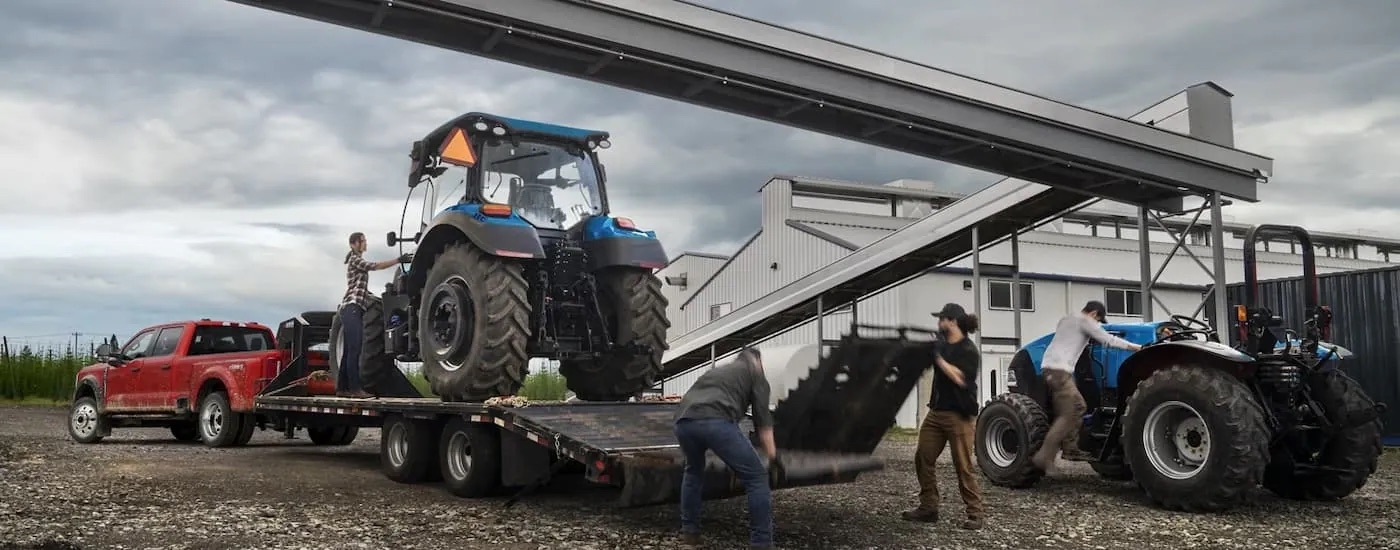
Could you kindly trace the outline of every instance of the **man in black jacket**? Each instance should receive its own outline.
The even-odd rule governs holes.
[[[945,446],[950,446],[962,499],[966,507],[967,519],[960,525],[965,529],[981,529],[984,525],[985,513],[979,486],[972,464],[975,420],[978,411],[976,382],[980,366],[980,353],[976,346],[967,336],[979,328],[978,318],[957,304],[949,303],[937,314],[941,337],[934,363],[933,395],[928,405],[929,409],[920,428],[915,459],[915,468],[920,487],[920,506],[901,515],[905,520],[935,522],[938,518],[939,497],[935,472],[936,463]]]

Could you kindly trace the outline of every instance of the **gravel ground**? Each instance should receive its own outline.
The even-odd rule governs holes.
[[[100,445],[82,446],[68,440],[62,408],[0,407],[0,549],[17,548],[402,548],[639,549],[676,547],[674,508],[609,509],[613,492],[569,483],[529,497],[508,510],[498,500],[472,501],[454,498],[435,485],[397,485],[378,472],[378,430],[364,430],[353,446],[337,449],[316,448],[301,440],[286,442],[277,434],[259,431],[249,448],[217,450],[171,440],[164,429],[119,429]],[[1364,489],[1340,503],[1308,504],[1280,500],[1261,491],[1255,504],[1221,516],[1174,513],[1152,508],[1134,485],[1102,481],[1082,464],[1072,464],[1033,490],[1013,492],[983,485],[990,513],[987,529],[966,533],[950,521],[932,525],[906,523],[897,514],[914,503],[916,485],[912,471],[913,441],[889,440],[877,453],[888,460],[887,470],[864,476],[854,484],[778,491],[774,494],[778,543],[786,548],[1152,549],[1157,548],[1400,548],[1400,453],[1388,452],[1378,473]],[[709,548],[742,548],[746,535],[743,499],[707,503],[704,514]],[[945,517],[957,518],[961,512],[951,465],[944,463],[941,480]]]

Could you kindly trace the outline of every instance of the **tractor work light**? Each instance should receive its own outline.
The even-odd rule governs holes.
[[[636,228],[634,222],[630,218],[622,217],[618,217],[614,219],[616,225],[620,228],[630,230],[635,230]]]
[[[598,146],[599,148],[606,149],[610,148],[611,144],[609,140],[606,139],[599,141]]]
[[[498,217],[508,217],[512,214],[512,210],[510,206],[505,204],[491,203],[486,203],[481,206],[480,211],[483,215]]]
[[[506,132],[505,128],[501,126],[494,126],[491,130],[494,135],[499,136],[505,136]]]
[[[474,124],[473,128],[478,131],[482,131],[482,132],[486,131],[490,128],[484,121],[479,121]]]

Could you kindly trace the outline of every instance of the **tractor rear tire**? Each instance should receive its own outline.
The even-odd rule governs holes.
[[[520,263],[489,255],[468,242],[449,244],[436,258],[428,273],[419,310],[419,338],[422,349],[423,372],[430,384],[432,392],[446,401],[483,401],[492,397],[514,395],[522,387],[528,368],[527,342],[530,335],[528,289]],[[434,317],[439,305],[457,304],[456,313],[444,313],[444,320],[450,317],[453,329],[446,346],[436,342]],[[449,301],[434,300],[435,296]]]
[[[1318,452],[1318,465],[1333,469],[1307,472],[1296,472],[1289,457],[1271,462],[1263,481],[1265,488],[1283,498],[1308,501],[1334,501],[1345,497],[1364,486],[1370,475],[1377,470],[1379,457],[1382,452],[1382,420],[1377,419],[1339,431]],[[1337,369],[1313,376],[1309,383],[1312,397],[1322,406],[1330,422],[1341,423],[1351,414],[1368,409],[1375,404],[1358,382]]]
[[[649,354],[634,355],[625,352],[606,355],[597,360],[577,360],[561,361],[560,372],[565,378],[568,389],[583,401],[624,401],[636,394],[653,386],[662,368],[662,356],[667,347],[666,334],[671,324],[666,315],[668,301],[661,292],[661,281],[648,269],[629,267],[610,267],[599,273],[596,279],[599,292],[598,300],[610,335],[619,345],[634,342],[652,348]]]
[[[1225,371],[1206,367],[1176,365],[1155,372],[1138,385],[1128,401],[1124,416],[1122,443],[1129,466],[1137,483],[1151,499],[1166,509],[1193,512],[1219,512],[1245,502],[1260,483],[1269,458],[1270,431],[1262,408],[1246,385]]]
[[[1049,421],[1045,410],[1030,396],[1017,393],[1006,393],[997,396],[987,403],[977,417],[974,447],[979,468],[993,485],[1011,488],[1028,488],[1035,485],[1046,473],[1034,465],[1032,458],[1041,447],[1049,431]]]

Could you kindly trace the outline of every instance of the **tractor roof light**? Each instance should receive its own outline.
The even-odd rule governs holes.
[[[478,121],[472,126],[475,130],[483,132],[487,131],[490,127],[483,121]]]
[[[505,136],[506,132],[505,128],[501,126],[496,126],[491,129],[492,134],[498,136]]]
[[[609,140],[605,139],[604,139],[599,142],[598,143],[598,147],[603,149],[607,149],[610,148],[611,144]]]

